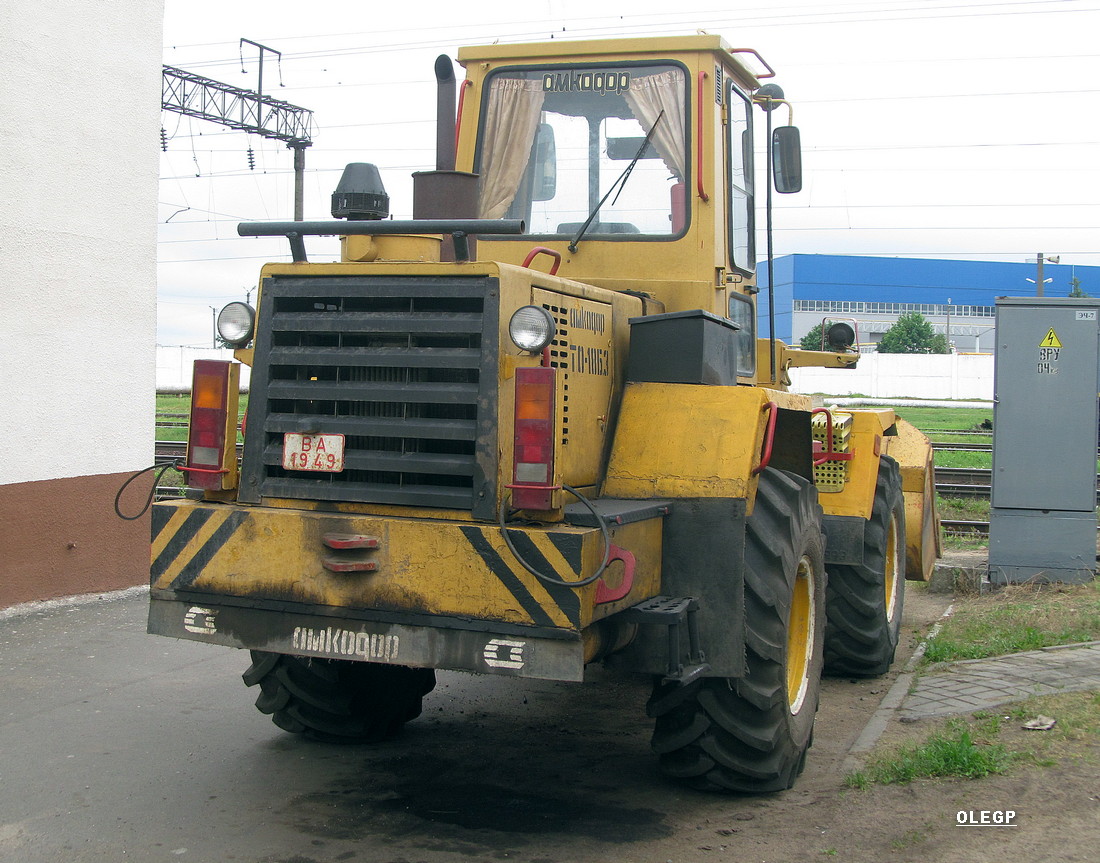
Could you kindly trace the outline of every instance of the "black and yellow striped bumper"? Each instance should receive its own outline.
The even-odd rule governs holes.
[[[499,526],[480,523],[182,501],[156,504],[153,517],[150,632],[240,647],[290,653],[566,679],[580,679],[584,661],[584,630],[599,620],[659,592],[661,531],[659,518],[612,527],[612,542],[627,562],[613,563],[604,578],[580,589],[547,584],[525,569],[504,543]],[[563,525],[508,528],[514,547],[533,568],[567,582],[596,571],[605,550],[598,528]]]

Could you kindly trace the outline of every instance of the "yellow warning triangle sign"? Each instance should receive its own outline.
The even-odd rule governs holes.
[[[1050,328],[1047,334],[1039,344],[1039,347],[1044,348],[1061,348],[1062,344],[1053,328]]]

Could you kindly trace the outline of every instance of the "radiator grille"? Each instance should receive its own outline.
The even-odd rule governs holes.
[[[495,281],[486,278],[374,277],[269,278],[263,285],[252,376],[240,500],[258,502],[264,497],[399,504],[476,510],[482,501],[491,514],[494,497],[487,485],[495,475],[496,338],[497,321]],[[321,432],[345,434],[345,469],[337,474],[287,470],[282,467],[282,445],[285,432]]]

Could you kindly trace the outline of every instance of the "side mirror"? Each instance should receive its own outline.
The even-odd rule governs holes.
[[[802,187],[802,176],[800,134],[798,128],[793,126],[782,126],[773,130],[772,142],[773,173],[776,192],[786,194],[801,192]]]
[[[546,123],[540,123],[537,127],[533,150],[534,170],[532,194],[532,201],[545,201],[553,199],[556,194],[556,147],[553,127]]]

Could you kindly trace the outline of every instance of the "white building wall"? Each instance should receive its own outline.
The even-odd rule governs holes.
[[[0,6],[0,171],[3,177],[0,216],[5,275],[0,292],[0,485],[135,470],[150,464],[153,440],[157,196],[162,4],[153,0],[113,0],[91,4],[61,0],[50,3],[5,3]]]
[[[994,392],[993,381],[994,356],[990,355],[914,355],[873,353],[862,355],[856,368],[848,370],[805,368],[791,370],[792,390],[802,393],[821,393],[838,396],[861,395],[876,398],[905,398],[963,400],[992,400]]]
[[[3,251],[3,278],[0,282],[0,607],[29,601],[129,587],[148,580],[150,517],[141,514],[146,492],[136,483],[121,504],[132,520],[118,519],[113,505],[117,491],[129,476],[153,463],[155,397],[156,217],[160,107],[162,3],[157,0],[61,0],[39,3],[0,2],[0,247]]]

